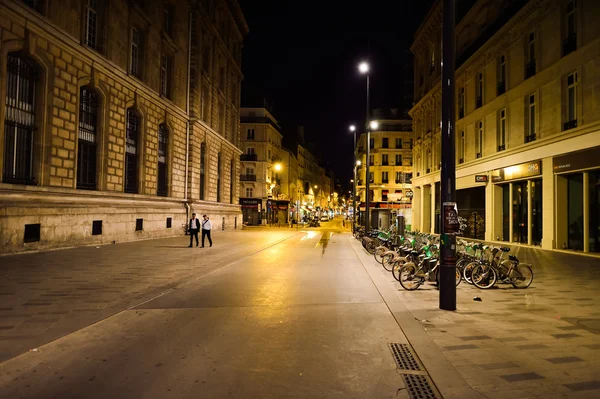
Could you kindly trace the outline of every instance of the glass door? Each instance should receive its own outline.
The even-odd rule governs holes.
[[[542,179],[539,179],[531,181],[531,185],[532,217],[532,241],[533,245],[541,245],[542,233],[542,219],[543,221],[542,212]]]
[[[523,182],[513,183],[513,233],[512,242],[523,243],[528,243],[528,214],[527,210],[528,206],[528,198],[527,181]]]

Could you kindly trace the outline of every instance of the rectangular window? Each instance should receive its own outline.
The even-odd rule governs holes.
[[[527,105],[525,114],[526,118],[525,119],[526,133],[525,142],[527,143],[536,140],[536,123],[535,119],[536,115],[536,107],[535,94],[530,94],[532,95],[527,96]]]
[[[102,220],[94,220],[92,223],[92,235],[102,235]]]
[[[402,172],[398,171],[396,171],[395,174],[395,183],[398,184],[402,183]]]
[[[369,174],[369,182],[372,183],[374,182],[374,172],[370,171]]]
[[[201,116],[203,121],[208,122],[209,122],[210,112],[210,95],[209,86],[207,82],[205,81],[202,88],[202,114]]]
[[[157,187],[157,195],[162,196],[167,196],[168,194],[167,158],[168,132],[166,125],[163,123],[159,125],[158,132],[158,157],[157,178],[158,182]]]
[[[369,145],[370,145],[370,149],[373,149],[375,146],[375,140],[374,138],[370,138]]]
[[[172,92],[171,87],[171,69],[172,61],[171,57],[165,55],[161,55],[160,74],[160,95],[166,98],[171,99],[170,93]]]
[[[528,36],[528,43],[526,53],[525,79],[527,79],[536,74],[536,62],[535,47],[536,37],[535,32],[530,32]]]
[[[125,187],[124,189],[126,193],[138,193],[138,147],[140,132],[140,127],[141,119],[137,113],[132,107],[127,110],[126,141],[125,174]]]
[[[98,21],[97,0],[87,0],[85,12],[86,12],[85,19],[85,33],[84,31],[85,44],[89,47],[93,49],[98,50]]]
[[[464,117],[465,97],[465,90],[464,86],[460,88],[459,93],[459,108],[459,119],[463,118]]]
[[[382,190],[382,200],[383,202],[387,202],[388,200],[388,196],[389,190]]]
[[[382,165],[383,165],[387,166],[388,164],[388,154],[382,154]]]
[[[219,126],[218,124],[219,133],[224,137],[226,137],[225,126],[225,108],[223,103],[219,101],[218,116],[218,120]]]
[[[477,124],[477,128],[476,147],[476,158],[478,158],[482,157],[483,153],[483,144],[484,136],[483,125],[483,121],[479,121]]]
[[[498,120],[497,143],[497,150],[502,151],[506,149],[506,109],[501,109],[498,114]]]
[[[369,159],[369,165],[372,166],[374,165],[374,155],[372,154],[370,154]]]
[[[245,191],[246,191],[246,197],[251,198],[249,197],[253,197],[253,188],[249,187],[247,187]]]
[[[498,60],[498,78],[497,91],[497,95],[499,95],[503,94],[506,90],[506,62],[505,55],[501,55]]]
[[[402,160],[402,155],[400,154],[396,154],[395,157],[395,163],[397,166],[401,166],[403,165]]]
[[[143,218],[137,218],[136,220],[136,224],[135,231],[142,231],[143,229]]]
[[[478,73],[477,76],[477,84],[476,91],[477,89],[476,97],[477,95],[476,102],[476,108],[482,107],[483,101],[484,86],[483,79],[483,73]]]
[[[256,155],[255,150],[256,149],[252,147],[248,147],[250,148],[247,148],[247,154],[250,155]]]
[[[250,140],[254,140],[255,138],[255,129],[247,129],[247,139]]]
[[[402,149],[402,138],[396,138],[395,141],[395,148],[398,149]]]
[[[567,55],[576,50],[577,46],[577,27],[576,16],[577,18],[576,0],[569,0],[567,3],[565,27],[566,29],[565,35],[565,39],[563,45],[563,55]]]
[[[25,224],[24,229],[24,243],[37,242],[39,242],[41,238],[41,224]]]
[[[22,0],[22,2],[37,12],[41,14],[44,14],[44,0]]]
[[[461,132],[459,146],[459,164],[460,164],[464,163],[465,159],[465,134],[464,130],[462,131]]]
[[[199,197],[200,201],[205,199],[205,193],[206,171],[206,143],[202,141],[200,148],[200,173],[199,190],[200,188]]]
[[[217,202],[221,202],[221,194],[222,174],[222,157],[221,153],[218,153],[217,164],[217,189],[216,198]]]
[[[388,171],[383,171],[382,174],[382,183],[385,184],[389,182],[388,177]]]
[[[138,78],[142,77],[141,76],[142,49],[142,36],[140,31],[136,28],[132,28],[131,33],[130,64],[130,74]]]
[[[165,4],[164,8],[163,9],[163,31],[170,36],[172,36],[172,23],[173,7],[169,4]]]
[[[568,130],[577,127],[577,72],[570,74],[567,78],[567,108],[566,121],[564,124],[564,130]]]
[[[382,141],[382,148],[389,148],[389,139],[387,138],[383,138]]]
[[[98,109],[96,92],[87,87],[80,88],[80,104],[79,117],[78,140],[77,167],[77,188],[95,190],[96,188],[96,160],[97,146],[96,142],[97,116]]]
[[[203,49],[202,60],[203,69],[204,71],[209,73],[210,72],[211,54],[211,49],[210,45],[206,44]],[[210,42],[210,40],[208,36],[205,32],[203,35],[203,40],[204,38],[206,43]]]

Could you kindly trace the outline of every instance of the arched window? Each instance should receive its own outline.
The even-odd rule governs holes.
[[[137,112],[132,107],[127,110],[126,139],[125,175],[125,193],[138,193],[138,145],[141,119]]]
[[[36,80],[35,67],[28,61],[15,54],[9,54],[7,58],[6,96],[5,130],[3,176],[3,182],[17,184],[36,184],[33,170],[33,159],[35,116],[35,90]]]
[[[96,92],[88,87],[82,87],[80,91],[79,123],[78,134],[77,174],[77,188],[95,190],[96,186],[97,129],[98,109],[98,96]]]
[[[158,180],[157,185],[157,196],[167,196],[168,194],[167,162],[167,155],[168,131],[166,126],[164,123],[159,125],[158,132],[158,159],[157,176]]]

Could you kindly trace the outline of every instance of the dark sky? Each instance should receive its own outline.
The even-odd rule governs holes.
[[[360,2],[352,2],[333,0],[309,1],[277,0],[239,0],[251,31],[244,40],[242,106],[254,106],[257,98],[265,98],[272,104],[274,117],[280,122],[284,136],[294,134],[297,125],[304,125],[307,142],[314,142],[319,150],[323,166],[332,169],[343,184],[348,185],[352,166],[352,137],[348,132],[349,123],[364,124],[366,105],[366,78],[358,73],[357,66],[361,60],[369,60],[371,67],[371,108],[400,108],[402,101],[403,66],[416,29],[432,4],[432,0],[375,0]]]

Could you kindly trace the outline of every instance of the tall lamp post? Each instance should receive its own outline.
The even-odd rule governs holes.
[[[357,154],[356,147],[356,129],[355,125],[350,125],[349,128],[350,131],[353,135],[353,141],[354,145],[353,148],[353,173],[354,171],[353,178],[353,188],[352,192],[353,206],[353,212],[352,231],[354,234],[355,230],[355,223],[356,203],[355,205],[356,199],[356,178],[357,180],[356,171]]]
[[[370,96],[369,92],[370,86],[369,87],[370,69],[368,62],[361,62],[358,67],[360,73],[366,75],[366,116],[365,123],[367,132],[366,155],[366,190],[365,194],[366,202],[365,229],[367,233],[370,229],[369,218],[370,220],[370,200],[369,196],[370,186],[370,181],[369,176],[370,170],[369,166],[370,150],[370,126],[369,122],[370,114]]]

